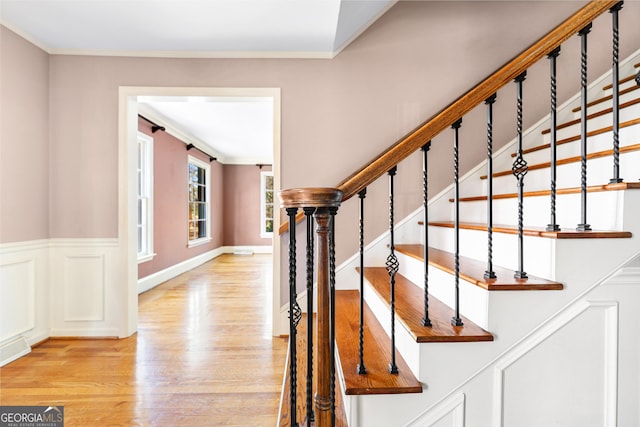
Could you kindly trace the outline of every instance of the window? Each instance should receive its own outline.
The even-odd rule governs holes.
[[[154,258],[153,247],[153,138],[143,133],[138,132],[137,145],[138,150],[137,161],[137,213],[138,257],[138,263],[149,261]]]
[[[274,221],[274,193],[273,174],[272,170],[267,172],[261,172],[261,223],[260,236],[263,238],[271,238],[273,233]]]
[[[210,225],[210,165],[193,157],[189,156],[188,169],[188,245],[193,246],[209,242],[211,240]]]

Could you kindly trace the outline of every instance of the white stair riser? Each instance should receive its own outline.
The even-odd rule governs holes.
[[[588,121],[588,131],[609,127],[613,125],[613,113],[608,113],[597,117],[593,118]],[[559,129],[557,131],[557,140],[561,140],[567,138],[580,134],[581,124],[577,122],[577,124]],[[623,123],[638,117],[637,106],[633,104],[633,106],[625,108],[619,110],[619,123]],[[541,134],[541,144],[550,144],[550,133]],[[640,96],[640,94],[636,94],[634,99]]]
[[[524,236],[524,254],[525,262],[524,269],[527,273],[553,280],[554,278],[552,258],[554,239]],[[493,233],[493,264],[514,270],[518,268],[518,246],[517,235],[498,233]],[[460,232],[460,255],[486,262],[488,250],[486,231],[467,230],[463,229]],[[430,226],[429,231],[429,242],[430,246],[450,252],[454,252],[453,228]]]
[[[461,314],[465,316],[484,329],[488,329],[488,291],[462,279],[459,280],[460,301],[460,308]],[[454,276],[430,265],[429,272],[429,293],[453,309],[455,306],[455,281]],[[424,266],[423,262],[403,254],[399,252],[398,257],[400,268],[400,273],[422,289],[424,289]]]
[[[633,90],[627,93],[619,95],[620,103],[623,103],[637,98],[640,94],[639,90]],[[611,105],[611,101],[606,101],[587,108],[588,114],[591,114],[597,112],[610,107]],[[588,96],[588,101],[590,102],[606,95],[602,94],[597,94],[597,96]],[[572,118],[577,119],[581,117],[580,111],[576,112],[572,112],[574,117]],[[619,90],[621,91],[632,86],[625,86],[629,84],[628,83]]]
[[[588,222],[593,229],[606,230],[621,230],[622,226],[615,215],[611,215],[612,210],[616,209],[622,196],[622,192],[614,191],[587,193],[587,214]],[[556,195],[556,223],[566,230],[573,230],[581,220],[581,193],[572,194]],[[550,196],[537,196],[535,197],[525,197],[523,204],[523,212],[524,224],[538,227],[545,226],[550,223]],[[517,224],[517,209],[518,203],[517,198],[493,199],[493,224]],[[474,202],[462,202],[460,206],[460,221],[469,222],[487,223],[487,201],[478,201]]]
[[[608,157],[587,160],[587,185],[600,185],[607,184],[613,175],[613,159]],[[581,162],[575,162],[557,166],[556,178],[556,188],[567,188],[580,187],[581,181]],[[637,176],[640,176],[640,152],[630,152],[620,154],[620,174],[626,181],[637,181]],[[541,169],[529,170],[524,179],[524,191],[546,190],[550,188],[550,168]],[[512,174],[493,178],[493,194],[512,193],[517,192],[517,180]],[[464,188],[462,183],[461,196],[471,195]]]

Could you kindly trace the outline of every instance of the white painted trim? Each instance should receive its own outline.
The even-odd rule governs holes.
[[[65,337],[77,337],[88,338],[105,339],[114,338],[112,339],[120,338],[118,328],[52,328],[50,337],[62,338]]]
[[[119,242],[117,238],[54,238],[49,240],[49,248],[60,248],[62,247],[67,248],[77,247],[90,248],[119,247]]]
[[[640,267],[625,267],[620,270],[602,284],[606,285],[640,285]]]
[[[493,427],[504,427],[504,376],[505,370],[587,310],[594,308],[601,308],[605,309],[605,365],[604,369],[605,385],[605,411],[604,427],[615,427],[617,415],[618,332],[618,303],[614,301],[592,301],[582,300],[576,303],[523,339],[497,362],[493,371],[493,389],[494,393],[493,400]]]
[[[121,291],[122,319],[120,336],[129,336],[137,330],[138,287],[136,256],[137,252],[137,236],[134,224],[135,214],[134,206],[136,190],[133,170],[135,153],[132,149],[135,145],[137,130],[138,96],[167,96],[268,97],[273,101],[273,156],[274,188],[281,188],[280,170],[281,124],[281,88],[226,88],[204,87],[162,87],[120,86],[118,94],[119,98],[119,112],[118,191],[118,238],[120,243],[119,262],[121,268],[117,278],[122,287]],[[273,265],[273,335],[279,335],[281,328],[279,314],[280,294],[280,259],[281,243],[279,238],[273,238]],[[274,229],[280,229],[280,215],[275,215]]]
[[[459,393],[461,394],[450,396],[433,407],[426,413],[414,419],[407,424],[407,426],[418,427],[428,427],[434,425],[448,415],[452,413],[454,417],[452,427],[464,427],[465,407],[465,393]]]
[[[189,259],[164,269],[138,280],[138,292],[139,294],[147,291],[162,283],[196,267],[210,260],[219,256],[223,253],[223,249],[219,248]]]
[[[42,48],[48,53],[52,55],[95,56],[139,57],[144,58],[171,58],[188,59],[192,58],[199,59],[331,59],[335,57],[334,52],[328,51],[157,51],[103,50]]]
[[[0,255],[12,254],[23,251],[28,251],[44,249],[48,249],[50,243],[50,239],[41,239],[39,240],[35,240],[18,242],[4,243],[0,243]]]

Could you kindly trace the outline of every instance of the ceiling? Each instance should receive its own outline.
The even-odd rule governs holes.
[[[389,9],[398,0],[0,0],[0,23],[50,54],[197,58],[333,58]],[[265,158],[272,156],[273,126],[273,110],[270,98],[245,97],[237,99],[209,97],[169,98],[149,98],[141,100],[140,109],[169,125],[178,134],[189,136],[200,146],[209,146],[213,156],[229,163],[251,163],[260,157],[260,163],[271,163]]]

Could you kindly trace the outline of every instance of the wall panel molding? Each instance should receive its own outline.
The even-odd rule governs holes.
[[[565,326],[579,319],[581,315],[593,310],[601,310],[604,333],[602,348],[604,352],[604,365],[601,372],[604,377],[603,404],[604,419],[601,424],[606,427],[613,427],[617,425],[618,330],[618,301],[598,301],[580,300],[552,320],[524,339],[501,358],[496,364],[493,370],[493,388],[494,392],[493,401],[493,427],[504,427],[505,393],[505,385],[508,368],[514,365],[535,349],[542,345]]]
[[[448,418],[451,427],[465,427],[465,400],[466,398],[464,393],[460,393],[446,398],[433,406],[423,414],[408,424],[414,427],[430,427],[437,424],[442,426],[441,422]]]

